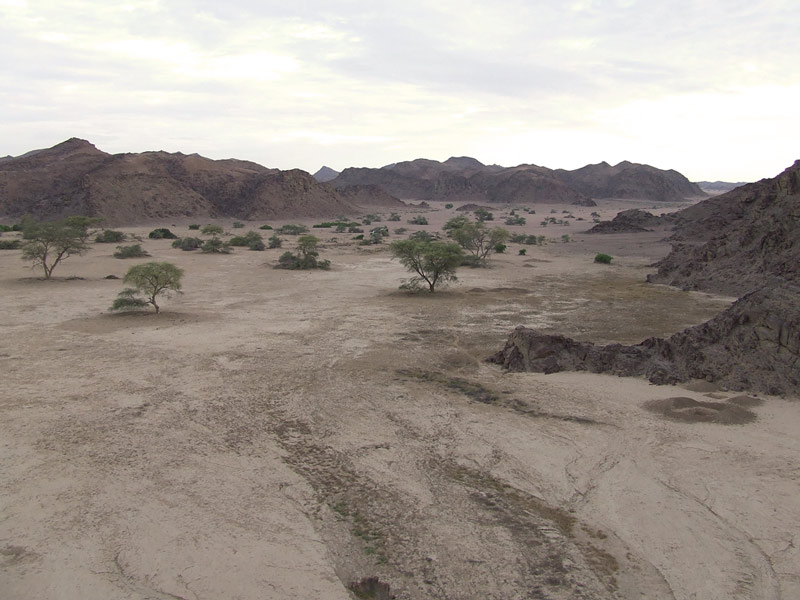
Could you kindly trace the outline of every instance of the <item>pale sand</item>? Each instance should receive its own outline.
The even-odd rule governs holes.
[[[675,422],[642,408],[646,401],[679,396],[709,401],[705,386],[657,387],[644,381],[581,373],[507,374],[484,361],[519,323],[594,341],[636,342],[650,335],[666,335],[713,316],[731,300],[643,284],[648,264],[668,250],[660,235],[576,236],[577,241],[493,256],[490,269],[459,270],[460,284],[432,295],[407,296],[396,289],[407,274],[384,247],[356,248],[348,235],[315,232],[326,241],[322,254],[334,264],[329,272],[290,272],[271,269],[279,250],[210,256],[173,250],[169,241],[144,241],[154,260],[169,260],[186,269],[184,294],[163,302],[163,315],[111,315],[105,312],[123,283],[102,278],[142,261],[112,259],[113,245],[95,245],[90,254],[69,259],[56,270],[57,281],[40,281],[14,251],[0,251],[2,399],[0,403],[0,599],[180,599],[350,598],[346,584],[373,574],[391,585],[398,598],[800,598],[800,460],[800,402],[765,396],[754,423],[735,425]],[[592,209],[608,218],[632,202],[592,208],[556,207],[587,219],[562,228],[538,226],[551,208],[538,207],[523,230],[556,238],[588,229]],[[496,396],[490,405],[471,399],[469,383]],[[434,231],[455,212],[426,212]],[[609,267],[591,263],[597,250],[616,256]],[[739,395],[716,391],[715,402]]]

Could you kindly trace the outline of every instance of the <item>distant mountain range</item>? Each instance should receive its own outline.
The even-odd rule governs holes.
[[[747,184],[747,182],[732,182],[716,181],[712,182],[704,181],[698,181],[700,182],[695,182],[703,191],[710,195],[717,195],[725,193]]]
[[[347,168],[336,177],[328,180],[336,188],[357,184],[369,184],[378,186],[400,199],[427,200],[451,200],[496,203],[563,203],[590,204],[592,199],[614,198],[674,201],[707,196],[699,187],[674,170],[665,171],[646,165],[624,162],[612,166],[605,162],[570,171],[561,169],[554,170],[536,165],[521,165],[514,167],[486,165],[471,157],[453,157],[443,162],[425,159],[396,163],[380,168]],[[323,175],[328,178],[336,171],[328,170]]]
[[[330,216],[363,212],[362,205],[403,206],[401,202],[379,189],[366,186],[337,190],[326,184],[321,184],[305,171],[270,169],[249,161],[235,160],[213,160],[194,154],[147,152],[136,154],[107,154],[85,140],[73,138],[51,148],[29,152],[21,156],[0,158],[0,215],[15,218],[27,213],[43,220],[77,214],[103,217],[106,225],[130,224],[177,217],[230,217],[242,219],[269,219]]]

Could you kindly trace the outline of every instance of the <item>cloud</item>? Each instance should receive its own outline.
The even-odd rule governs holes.
[[[298,3],[250,1],[129,0],[121,4],[82,0],[0,0],[0,124],[1,154],[18,154],[78,134],[111,151],[135,151],[163,147],[217,157],[235,156],[281,167],[378,165],[421,156],[436,158],[472,153],[485,162],[532,162],[557,167],[624,158],[692,172],[696,178],[746,179],[773,175],[795,159],[781,140],[798,131],[789,106],[798,98],[792,82],[800,81],[800,41],[795,34],[800,8],[792,1],[677,1],[589,0],[567,3],[500,0],[494,3],[443,0],[433,5],[416,0],[391,5],[353,0],[309,0]]]

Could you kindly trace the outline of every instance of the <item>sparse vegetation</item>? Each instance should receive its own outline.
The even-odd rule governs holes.
[[[278,235],[274,234],[268,239],[268,248],[272,249],[281,248],[283,240]]]
[[[15,239],[13,240],[0,240],[0,250],[13,250],[21,248],[21,241]]]
[[[507,248],[507,245],[503,243],[497,243],[493,248],[495,253],[496,253],[500,254],[505,252]]]
[[[209,224],[202,227],[201,232],[204,235],[209,235],[215,237],[222,235],[224,231],[221,225]]]
[[[150,256],[142,247],[139,243],[134,245],[122,246],[123,245],[117,246],[116,250],[113,255],[116,258],[122,259],[147,257]]]
[[[181,288],[181,280],[184,274],[183,270],[168,262],[149,262],[131,267],[123,278],[123,283],[132,285],[120,292],[109,310],[114,311],[125,311],[145,308],[148,304],[153,306],[157,315],[161,310],[156,300],[159,295],[169,296],[173,292],[179,293]]]
[[[388,220],[389,221],[400,221],[401,219],[400,215],[398,213],[392,212],[389,217]]]
[[[97,234],[94,241],[98,243],[119,243],[125,240],[126,236],[123,232],[114,230],[104,229],[101,233]]]
[[[489,229],[482,222],[474,223],[470,222],[462,226],[451,231],[451,236],[462,248],[476,258],[470,264],[485,263],[488,256],[495,248],[499,244],[504,244],[509,236],[509,232],[501,228],[495,228]]]
[[[213,237],[210,239],[205,241],[200,248],[201,252],[209,254],[213,253],[226,254],[232,252],[230,243],[222,240],[217,237]]]
[[[300,235],[308,232],[308,228],[302,225],[288,224],[278,228],[277,232],[284,235]]]
[[[613,261],[613,257],[607,254],[603,253],[598,253],[594,258],[594,263],[609,264]]]
[[[420,225],[427,225],[429,224],[427,218],[421,215],[417,215],[408,221],[409,224]]]
[[[402,285],[401,289],[417,291],[426,283],[429,292],[433,293],[437,285],[444,285],[457,280],[456,271],[461,262],[463,251],[457,244],[451,242],[435,241],[399,240],[391,243],[391,250],[393,254],[414,276]]]
[[[526,221],[525,217],[520,216],[516,215],[511,215],[505,220],[505,224],[511,226],[518,226],[525,225]]]
[[[561,237],[562,242],[564,243],[568,243],[572,241],[571,238],[572,237],[568,234],[563,234]]]
[[[198,230],[200,229],[200,225],[198,224],[190,224],[188,227],[189,230]]]
[[[446,203],[445,205],[445,209],[451,209],[453,208],[453,204],[451,203]]]
[[[173,233],[167,228],[158,228],[151,231],[147,236],[151,239],[178,239],[178,236]]]
[[[241,222],[237,221],[236,221],[232,223],[232,228],[236,229],[240,229],[245,227],[245,224]]]
[[[492,221],[494,218],[493,214],[487,210],[483,208],[477,208],[473,213],[478,222]]]
[[[264,230],[270,230],[274,229],[270,226],[271,225],[265,224],[261,226],[260,225],[259,229]]]
[[[53,271],[60,262],[74,255],[81,255],[88,250],[87,241],[89,234],[89,228],[98,221],[88,217],[76,216],[57,221],[43,222],[36,222],[30,219],[23,219],[22,226],[23,239],[26,240],[22,247],[22,259],[31,261],[34,268],[38,266],[42,267],[46,279],[50,279]]]
[[[286,252],[280,257],[276,268],[294,270],[323,269],[330,269],[330,261],[318,259],[319,253],[317,249],[320,240],[316,236],[310,235],[303,235],[298,238],[297,243],[297,253]]]
[[[232,237],[229,241],[230,246],[243,247],[248,247],[255,242],[260,241],[263,243],[263,239],[262,235],[255,231],[251,230],[244,235]]]
[[[518,254],[522,256],[526,255],[527,251],[527,249],[525,248],[521,248],[520,250],[519,248]]]
[[[200,248],[204,244],[204,240],[200,238],[194,237],[185,237],[172,241],[172,248],[177,248],[184,251],[192,251]]]

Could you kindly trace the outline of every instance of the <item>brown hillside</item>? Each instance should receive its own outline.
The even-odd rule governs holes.
[[[300,170],[282,171],[267,168],[252,162],[236,160],[213,160],[194,154],[155,152],[110,155],[97,149],[87,141],[74,138],[52,148],[33,152],[0,162],[0,214],[14,218],[29,213],[40,219],[58,218],[72,214],[102,216],[108,225],[121,225],[172,217],[230,217],[246,219],[329,216],[357,212],[358,208],[330,187],[316,182],[311,175]]]

